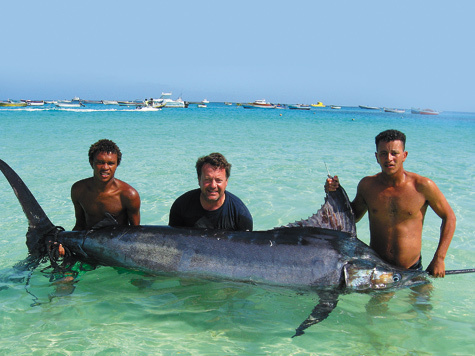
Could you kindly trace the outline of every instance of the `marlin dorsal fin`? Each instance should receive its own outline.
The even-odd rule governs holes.
[[[309,218],[285,225],[284,227],[318,227],[347,232],[356,237],[356,227],[354,215],[348,197],[344,188],[340,186],[336,191],[327,193],[325,198],[325,202],[319,210]]]

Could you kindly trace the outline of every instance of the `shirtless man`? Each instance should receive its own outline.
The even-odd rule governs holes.
[[[115,178],[115,172],[121,161],[122,155],[118,146],[112,141],[103,139],[91,145],[89,152],[89,161],[93,170],[93,176],[74,183],[71,189],[71,198],[74,206],[76,221],[73,230],[84,230],[89,229],[106,217],[106,213],[111,214],[120,225],[140,225],[140,197],[137,191],[127,183]]]
[[[368,211],[370,231],[370,246],[387,262],[406,269],[422,269],[421,258],[422,231],[425,214],[428,206],[442,219],[439,243],[434,256],[427,269],[429,273],[436,277],[445,277],[445,264],[444,260],[455,230],[456,222],[455,214],[442,193],[433,181],[425,177],[404,170],[403,164],[407,157],[408,153],[405,149],[405,134],[396,130],[387,130],[376,136],[376,159],[381,168],[381,173],[363,178],[358,185],[356,197],[351,204],[357,223]],[[339,187],[338,176],[327,179],[325,186],[326,190],[333,191]]]

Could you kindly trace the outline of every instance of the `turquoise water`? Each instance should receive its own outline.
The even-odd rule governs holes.
[[[89,145],[101,138],[113,139],[123,151],[123,160],[115,175],[136,187],[142,198],[142,224],[160,225],[167,224],[169,208],[176,197],[198,185],[194,165],[197,157],[215,151],[223,153],[233,165],[228,189],[244,201],[252,213],[256,230],[267,229],[306,217],[317,211],[324,199],[323,184],[326,177],[325,161],[331,173],[338,175],[350,198],[354,197],[358,180],[379,170],[374,155],[374,136],[384,129],[393,128],[406,132],[408,157],[404,168],[432,178],[446,196],[457,216],[457,229],[446,259],[446,269],[475,268],[473,232],[475,228],[475,167],[472,156],[475,145],[475,113],[446,112],[434,117],[346,108],[341,110],[315,109],[308,111],[280,110],[246,110],[240,107],[209,103],[208,108],[166,109],[156,112],[145,112],[92,104],[81,110],[41,109],[0,109],[0,156],[22,177],[54,224],[72,229],[75,214],[69,197],[71,184],[92,174],[87,155]],[[307,316],[319,300],[313,293],[299,293],[290,289],[226,282],[196,280],[167,276],[153,278],[105,267],[81,275],[73,294],[63,295],[38,268],[31,276],[30,283],[7,281],[0,290],[0,351],[10,355],[258,355],[475,355],[473,339],[475,329],[474,274],[455,275],[433,281],[433,289],[428,300],[419,298],[409,289],[399,290],[382,310],[367,308],[370,296],[356,293],[341,296],[337,307],[327,320],[308,329],[305,335],[292,339],[293,331]],[[25,236],[27,221],[7,181],[0,177],[0,276],[12,275],[11,267],[26,256]],[[432,257],[438,241],[440,220],[431,210],[426,217],[423,240],[423,258],[426,266]],[[366,217],[357,225],[359,238],[368,243],[368,225]]]

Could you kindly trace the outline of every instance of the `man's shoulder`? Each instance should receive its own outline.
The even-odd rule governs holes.
[[[117,186],[120,192],[121,196],[132,200],[138,198],[139,194],[137,190],[129,184],[123,181],[116,179]]]
[[[243,204],[244,204],[240,198],[234,194],[226,190],[225,195],[226,193],[226,198],[230,200],[229,201],[233,202],[237,202]]]
[[[232,193],[226,190],[226,197],[225,204],[229,204],[230,206],[235,207],[241,209],[248,210],[246,206],[242,200],[239,197]]]
[[[90,178],[87,178],[74,182],[71,188],[74,191],[79,191],[88,188],[90,188],[92,183],[93,178],[92,177],[88,177]]]
[[[360,188],[364,188],[375,184],[379,179],[379,175],[380,173],[377,174],[363,177],[360,181],[358,185]]]
[[[199,198],[200,193],[200,189],[193,189],[184,193],[177,198],[176,198],[175,202],[180,202],[187,201]]]

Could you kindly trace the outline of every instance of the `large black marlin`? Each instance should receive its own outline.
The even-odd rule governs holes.
[[[53,225],[30,191],[17,174],[4,161],[0,160],[0,168],[11,185],[29,222],[26,242],[30,257],[39,260],[47,255],[52,242],[61,243],[71,255],[78,259],[94,265],[123,267],[153,274],[170,273],[208,278],[216,278],[255,283],[260,283],[315,290],[319,296],[319,302],[310,315],[296,330],[296,335],[301,335],[306,328],[325,319],[336,306],[340,294],[356,291],[360,292],[410,286],[428,282],[426,272],[399,269],[386,263],[368,246],[357,238],[354,218],[346,192],[341,188],[326,195],[325,202],[317,213],[306,219],[273,230],[248,232],[175,228],[164,226],[119,226],[112,220],[103,222],[89,231],[66,231]]]

